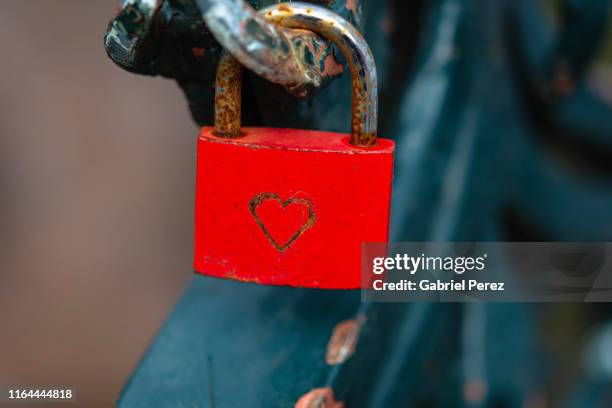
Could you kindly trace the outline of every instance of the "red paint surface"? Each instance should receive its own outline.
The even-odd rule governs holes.
[[[361,242],[387,242],[388,234],[394,144],[391,140],[379,139],[378,147],[365,149],[348,145],[348,135],[328,132],[262,128],[243,128],[245,136],[239,139],[221,139],[212,135],[212,129],[204,128],[198,142],[198,156],[196,202],[195,255],[194,268],[197,272],[212,276],[266,284],[335,289],[360,288]]]

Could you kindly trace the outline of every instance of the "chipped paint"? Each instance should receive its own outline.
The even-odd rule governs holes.
[[[301,397],[297,402],[294,407],[297,408],[344,408],[344,403],[335,400],[334,392],[331,387],[326,387],[324,388],[317,388],[312,390],[306,394]]]
[[[338,63],[332,53],[324,59],[324,63],[323,72],[325,76],[336,76],[342,74],[344,70],[344,66]]]
[[[307,95],[309,89],[321,87],[321,75],[299,57],[299,53],[296,49],[294,42],[305,43],[314,41],[308,37],[316,37],[316,34],[302,30],[296,31],[269,23],[265,19],[271,14],[265,11],[259,13],[241,0],[225,1],[215,1],[202,15],[208,27],[220,44],[242,63],[247,68],[270,81],[280,84],[297,96],[303,97]]]
[[[362,13],[361,6],[361,2],[358,0],[345,0],[346,2],[345,6],[347,10],[349,10],[352,14],[353,20],[358,23],[360,22]]]
[[[259,285],[263,284],[259,278],[255,277],[246,278],[246,277],[239,276],[235,270],[231,270],[223,277],[226,279],[232,280],[245,283],[254,283]]]
[[[353,13],[357,13],[357,1],[355,0],[346,0],[346,3],[345,7]]]
[[[193,93],[195,80],[211,84],[222,49],[210,30],[223,31],[234,43],[224,45],[235,55],[241,51],[245,54],[239,57],[245,66],[269,80],[282,86],[292,94],[300,98],[310,97],[332,80],[342,74],[338,64],[334,64],[335,46],[311,31],[280,27],[267,23],[253,10],[277,4],[277,0],[237,0],[185,0],[170,2],[159,0],[121,0],[105,34],[104,42],[107,53],[118,66],[130,72],[147,75],[161,75],[183,81],[189,81],[191,92],[187,95],[194,118],[201,124],[210,123],[201,116],[203,111],[208,111],[206,91]],[[313,0],[312,3],[322,4],[353,22],[359,22],[345,6],[345,0]],[[162,31],[166,35],[171,34],[176,41],[176,52],[168,48],[160,53],[157,45]],[[220,12],[215,16],[210,14],[213,24],[206,24],[203,17],[214,9]],[[243,58],[249,58],[254,61],[252,66],[245,64]],[[254,26],[244,23],[253,20],[258,29],[253,30]],[[354,0],[360,10],[362,0]],[[281,10],[291,10],[291,6],[281,6]],[[314,13],[314,7],[308,7],[307,12]],[[257,42],[257,36],[262,33],[266,34]],[[208,89],[202,82],[201,89]],[[230,11],[223,15],[222,10]]]
[[[328,343],[325,361],[329,365],[336,365],[341,364],[348,360],[354,353],[358,342],[361,329],[365,320],[365,316],[360,316],[355,319],[347,320],[340,322],[334,329],[331,337]]]

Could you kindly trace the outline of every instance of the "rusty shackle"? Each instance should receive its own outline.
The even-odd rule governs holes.
[[[377,114],[378,96],[376,67],[372,53],[361,33],[345,19],[326,8],[305,3],[293,2],[266,7],[258,12],[268,21],[289,28],[310,30],[333,42],[342,52],[350,68],[352,79],[352,118],[350,143],[355,146],[364,147],[375,146],[377,137]],[[241,122],[241,90],[242,64],[230,54],[225,52],[221,59],[217,70],[215,102],[215,135],[222,137],[239,137]]]

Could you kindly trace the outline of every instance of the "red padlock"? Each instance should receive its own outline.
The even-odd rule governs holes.
[[[365,242],[387,242],[388,234],[393,166],[394,141],[377,138],[377,81],[373,56],[361,34],[345,20],[328,10],[320,7],[287,4],[269,9],[265,14],[269,19],[288,27],[312,30],[329,39],[341,49],[351,70],[353,87],[352,134],[273,128],[240,128],[241,65],[227,53],[218,67],[215,106],[215,128],[203,128],[198,141],[194,270],[205,275],[265,284],[334,289],[361,288],[361,244]]]

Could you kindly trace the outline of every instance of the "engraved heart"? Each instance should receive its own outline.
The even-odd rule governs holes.
[[[283,252],[291,246],[300,236],[314,225],[316,218],[311,201],[304,198],[290,198],[284,201],[276,193],[259,193],[249,202],[249,209],[256,222],[272,246],[280,252]]]

